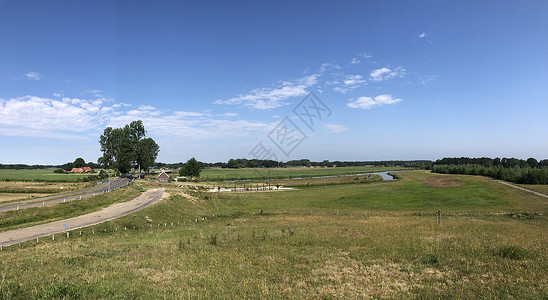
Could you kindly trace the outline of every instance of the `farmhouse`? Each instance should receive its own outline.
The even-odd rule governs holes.
[[[86,173],[93,172],[93,170],[89,167],[84,167],[80,168],[74,168],[69,172],[74,173]]]
[[[163,183],[168,183],[169,181],[169,175],[167,175],[167,173],[162,170],[160,174],[158,176],[158,182]]]

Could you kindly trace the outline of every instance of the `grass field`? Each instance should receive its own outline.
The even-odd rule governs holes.
[[[201,180],[239,180],[246,179],[269,178],[273,179],[303,177],[325,176],[377,172],[406,169],[407,168],[395,167],[385,167],[365,166],[363,167],[342,167],[320,168],[309,168],[305,167],[293,168],[277,168],[255,169],[251,168],[235,169],[225,169],[219,168],[203,169],[201,173]]]
[[[548,200],[501,184],[483,177],[458,175],[436,175],[421,171],[398,173],[399,181],[302,187],[295,191],[218,194],[167,186],[169,197],[150,207],[131,215],[84,230],[82,237],[73,232],[73,238],[45,238],[4,249],[0,254],[0,298],[28,299],[37,298],[143,298],[223,298],[320,298],[327,299],[430,298],[545,299],[548,295],[548,219]],[[433,213],[442,210],[441,224],[437,224]]]
[[[38,181],[61,182],[74,182],[85,177],[89,176],[91,174],[61,174],[53,173],[54,169],[42,169],[26,170],[4,169],[0,169],[0,181],[4,181],[8,180],[15,181]]]

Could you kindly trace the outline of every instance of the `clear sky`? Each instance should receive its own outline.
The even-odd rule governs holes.
[[[96,161],[101,154],[98,139],[106,126],[120,127],[134,120],[143,120],[148,133],[160,146],[159,162],[184,162],[192,156],[205,162],[226,161],[230,158],[274,158],[284,161],[305,158],[313,160],[389,160],[438,159],[446,156],[548,158],[548,1],[183,1],[0,1],[0,163],[60,164],[82,157],[87,161]]]

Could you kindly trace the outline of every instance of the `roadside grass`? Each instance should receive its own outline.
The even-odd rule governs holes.
[[[394,167],[362,166],[364,167],[340,167],[318,168],[308,168],[304,167],[294,168],[245,168],[239,169],[219,168],[203,169],[201,173],[201,179],[207,181],[212,180],[216,180],[220,181],[225,180],[266,179],[277,179],[301,177],[327,176],[334,175],[356,174],[363,173],[379,172],[401,170],[411,169],[410,168]]]
[[[524,184],[514,184],[527,189],[528,189],[548,195],[548,185],[542,185]]]
[[[548,297],[548,226],[546,201],[537,196],[476,176],[456,176],[467,185],[440,188],[424,185],[426,178],[435,175],[422,171],[398,173],[401,179],[395,182],[304,187],[294,191],[217,194],[165,185],[170,196],[153,205],[131,215],[83,229],[83,236],[73,231],[70,240],[60,235],[52,242],[50,237],[4,248],[0,253],[0,298],[17,299],[60,298],[204,298],[254,298],[391,299],[412,298],[459,299],[480,297],[489,299],[512,298],[544,299]],[[534,218],[514,218],[507,211],[536,213]],[[436,223],[435,210],[443,210],[441,224]]]
[[[78,200],[41,207],[28,208],[19,210],[0,212],[0,231],[5,231],[42,224],[89,213],[95,211],[99,210],[114,203],[120,202],[124,202],[140,194],[142,190],[140,187],[126,186],[105,194],[99,194],[95,196]]]

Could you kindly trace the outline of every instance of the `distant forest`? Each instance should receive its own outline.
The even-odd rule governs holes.
[[[435,162],[431,167],[432,172],[448,174],[480,175],[516,183],[527,184],[548,184],[548,159],[538,161],[534,158],[530,158],[526,160],[511,158],[497,158],[493,159],[484,157],[480,158],[474,158],[462,157],[460,158],[444,158]]]

